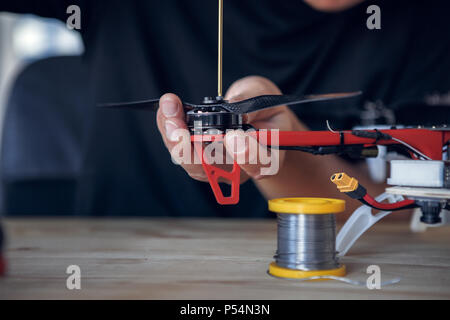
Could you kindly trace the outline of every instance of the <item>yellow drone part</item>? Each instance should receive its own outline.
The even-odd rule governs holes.
[[[336,173],[331,176],[330,180],[336,185],[340,192],[350,192],[355,191],[358,187],[358,180],[347,175],[347,174],[343,172],[341,173]]]
[[[304,197],[300,198],[281,198],[277,199],[269,200],[269,211],[277,213],[294,214],[332,214],[341,212],[345,210],[345,201],[343,200],[326,198],[307,198]]]
[[[269,266],[269,274],[276,277],[292,279],[305,279],[313,277],[322,276],[331,276],[342,277],[346,275],[346,269],[345,265],[341,265],[339,268],[326,270],[308,270],[308,271],[292,269],[284,268],[279,266],[273,261]],[[330,280],[326,278],[322,278],[320,279],[313,279],[310,281],[317,281]]]

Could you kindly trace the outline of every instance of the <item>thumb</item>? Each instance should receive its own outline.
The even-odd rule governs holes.
[[[268,147],[259,143],[254,136],[241,130],[228,131],[225,137],[225,147],[228,155],[232,157],[237,162],[247,175],[256,180],[260,180],[269,176],[277,174],[280,166],[280,157],[278,149],[272,150]]]

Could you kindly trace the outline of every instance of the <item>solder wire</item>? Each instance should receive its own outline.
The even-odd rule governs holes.
[[[324,270],[335,269],[339,267],[335,243],[336,239],[336,222],[334,214],[320,214],[316,215],[304,214],[285,214],[277,213],[278,227],[278,243],[276,253],[274,257],[278,266],[290,269],[305,270]]]
[[[334,214],[321,214],[317,215],[303,214],[285,214],[277,213],[278,227],[278,244],[277,251],[274,257],[278,266],[293,269],[309,271],[312,270],[325,270],[339,268],[339,263],[335,249],[336,229],[336,220]],[[343,282],[351,285],[364,287],[368,284],[363,281],[359,281],[344,277],[329,275],[313,276],[306,278],[298,279],[273,276],[268,271],[268,274],[274,277],[286,280],[309,281],[314,280],[329,279]],[[380,283],[381,288],[382,287],[398,283],[401,279],[397,277]]]

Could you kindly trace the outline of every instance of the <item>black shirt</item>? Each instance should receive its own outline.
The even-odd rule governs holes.
[[[447,1],[411,1],[403,0],[366,2],[340,13],[324,13],[316,11],[300,0],[224,0],[224,88],[243,76],[257,74],[271,79],[287,94],[320,93],[363,90],[361,98],[329,104],[312,104],[296,109],[298,116],[313,129],[325,130],[325,119],[330,119],[335,127],[346,128],[358,124],[360,111],[365,102],[380,100],[389,107],[408,101],[422,101],[428,94],[448,92],[450,87],[450,40],[447,16]],[[73,3],[81,7],[81,28],[86,50],[83,59],[89,73],[89,95],[97,102],[137,100],[158,97],[167,92],[177,93],[184,101],[196,102],[207,96],[214,96],[216,92],[217,40],[217,2],[212,0],[111,1],[23,1],[17,0],[10,4],[0,4],[0,10],[32,13],[67,20],[66,8]],[[82,168],[78,183],[76,211],[82,214],[253,217],[265,216],[266,203],[251,181],[241,186],[241,200],[238,206],[221,206],[216,203],[209,185],[192,180],[182,168],[173,164],[156,128],[155,115],[145,111],[116,111],[95,109],[93,102],[84,144]],[[382,30],[369,30],[366,26],[368,4],[378,4],[381,8]]]

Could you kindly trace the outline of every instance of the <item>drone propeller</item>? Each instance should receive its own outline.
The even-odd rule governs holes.
[[[322,101],[334,100],[353,97],[361,94],[361,92],[352,92],[350,93],[335,93],[331,94],[309,95],[302,96],[280,95],[267,95],[259,96],[238,102],[234,103],[225,103],[221,106],[228,111],[239,114],[249,113],[272,107],[284,105],[294,105]]]
[[[264,95],[255,97],[234,103],[230,103],[225,100],[216,100],[209,102],[205,102],[201,104],[195,104],[183,102],[183,105],[186,110],[199,109],[206,111],[209,109],[220,109],[237,114],[244,114],[253,112],[272,107],[284,105],[295,105],[313,102],[334,100],[353,97],[360,95],[360,91],[357,92],[310,95],[299,96],[283,95]],[[99,107],[112,108],[120,108],[140,110],[146,110],[157,111],[159,104],[159,99],[151,99],[149,100],[145,100],[121,103],[114,103],[100,104]]]
[[[106,103],[98,104],[99,107],[104,108],[122,108],[126,109],[143,110],[152,110],[156,111],[158,109],[159,105],[159,99],[151,99],[147,100],[144,100],[128,102],[114,103]]]

